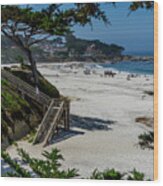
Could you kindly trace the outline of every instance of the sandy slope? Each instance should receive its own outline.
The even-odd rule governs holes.
[[[59,148],[65,159],[63,166],[64,168],[73,167],[78,169],[81,176],[88,177],[95,168],[102,170],[109,168],[115,168],[119,170],[126,171],[131,170],[135,168],[145,173],[148,178],[153,178],[153,150],[143,150],[137,145],[138,139],[138,135],[150,129],[141,124],[135,123],[135,118],[141,116],[153,117],[153,97],[148,95],[144,96],[143,90],[153,90],[153,76],[144,77],[144,75],[134,78],[127,82],[126,78],[127,74],[123,73],[117,74],[114,78],[102,77],[102,69],[96,70],[96,74],[84,75],[82,68],[75,68],[71,69],[66,67],[55,67],[52,65],[39,65],[39,69],[50,82],[57,86],[57,87],[62,94],[71,98],[71,131],[68,133],[61,132],[59,136],[54,140],[53,144],[44,149],[49,150],[54,147]],[[43,150],[40,145],[32,146],[26,142],[22,141],[18,145],[38,158]],[[16,157],[15,147],[9,147],[8,150],[13,157]]]

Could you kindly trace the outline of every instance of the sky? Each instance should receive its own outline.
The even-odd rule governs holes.
[[[93,26],[93,30],[91,30],[90,26],[82,27],[77,26],[74,28],[75,32],[75,36],[88,39],[99,39],[104,42],[107,43],[113,43],[121,45],[125,47],[125,53],[138,54],[140,55],[145,54],[153,54],[154,43],[154,39],[153,35],[154,33],[153,18],[153,10],[140,9],[135,12],[132,12],[128,17],[129,9],[128,11],[129,3],[123,3],[125,2],[121,3],[117,3],[115,8],[112,6],[106,7],[105,5],[103,6],[109,20],[110,20],[111,24],[106,27],[103,23],[98,21],[94,21]]]
[[[88,25],[82,27],[78,25],[73,28],[74,34],[76,37],[84,39],[88,39],[92,40],[97,39],[108,44],[114,43],[123,46],[125,49],[124,53],[126,54],[147,55],[153,55],[154,41],[154,36],[153,38],[154,30],[153,20],[154,12],[152,8],[152,10],[140,9],[134,12],[133,12],[128,16],[130,3],[128,2],[118,2],[120,3],[116,3],[116,7],[115,7],[110,4],[108,5],[104,4],[100,5],[105,12],[111,23],[111,25],[107,25],[107,26],[102,22],[97,20],[93,20],[93,29]],[[34,9],[40,9],[48,5],[33,5]],[[73,5],[69,4],[65,4],[64,7],[70,7]]]

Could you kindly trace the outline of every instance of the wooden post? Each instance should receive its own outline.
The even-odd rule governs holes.
[[[65,102],[64,115],[64,126],[65,130],[69,130],[69,101],[67,101]]]
[[[70,126],[69,122],[70,118],[70,103],[71,102],[67,101],[67,130],[69,130]]]
[[[67,129],[67,105],[65,106],[64,115],[64,127],[66,131]]]

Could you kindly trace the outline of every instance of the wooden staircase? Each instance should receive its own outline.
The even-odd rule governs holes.
[[[69,128],[69,112],[68,114],[69,106],[69,102],[58,100],[52,99],[52,100],[48,108],[47,112],[46,112],[42,121],[36,134],[35,138],[33,142],[33,144],[40,143],[42,143],[44,147],[45,146],[50,142],[53,136],[56,132],[58,129],[57,127],[63,123],[64,123],[64,128],[68,130]]]
[[[25,82],[11,73],[5,70],[2,70],[1,73],[2,78],[7,79],[16,89],[20,91],[22,95],[26,95],[32,99],[39,102],[39,103],[44,105],[48,105],[48,108],[39,126],[38,130],[34,139],[33,144],[40,143],[44,146],[46,146],[51,140],[53,136],[58,130],[59,125],[63,124],[65,129],[68,130],[69,128],[69,109],[70,105],[68,100],[54,99],[51,98],[47,95],[40,91],[40,93],[36,94],[34,87]]]

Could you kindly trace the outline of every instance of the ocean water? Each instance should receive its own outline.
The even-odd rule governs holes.
[[[131,73],[144,74],[153,75],[154,73],[154,65],[153,61],[143,62],[142,61],[136,62],[128,62],[122,61],[124,62],[120,62],[113,64],[100,64],[100,66],[102,66],[104,68],[114,69],[114,70],[122,72],[127,72]]]

